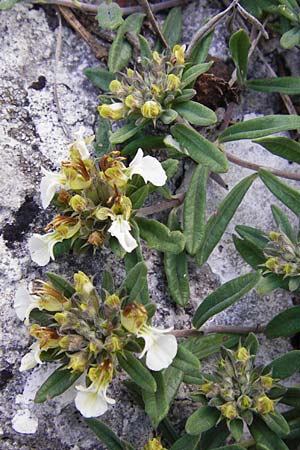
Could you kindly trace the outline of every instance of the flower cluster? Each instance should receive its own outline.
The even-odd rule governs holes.
[[[87,146],[93,139],[93,137],[85,139],[79,135],[77,139],[70,147],[70,160],[63,162],[59,173],[54,173],[43,169],[43,177],[41,183],[41,195],[43,208],[47,208],[53,199],[59,211],[58,215],[49,223],[45,229],[48,233],[44,235],[34,234],[29,241],[29,248],[33,261],[42,266],[46,265],[50,259],[54,259],[54,248],[56,244],[65,240],[70,240],[72,246],[80,250],[88,246],[101,247],[110,236],[117,238],[120,244],[126,252],[131,252],[138,244],[131,234],[130,218],[132,214],[132,203],[126,192],[130,181],[134,175],[139,175],[144,179],[145,183],[149,182],[156,186],[163,186],[167,179],[166,174],[159,161],[150,156],[144,156],[141,148],[127,168],[124,163],[125,159],[116,151],[104,156],[99,160],[90,158]]]
[[[110,104],[103,104],[97,108],[101,116],[113,120],[118,120],[128,117],[132,117],[136,119],[153,119],[153,121],[159,118],[166,123],[170,123],[175,120],[177,113],[171,109],[174,101],[182,92],[182,76],[185,65],[185,61],[184,56],[185,46],[175,45],[171,56],[161,55],[155,51],[152,55],[152,59],[145,59],[142,73],[136,70],[128,69],[126,74],[120,73],[121,81],[117,80],[110,81],[110,96],[113,102]]]
[[[149,440],[145,446],[144,445],[143,450],[167,450],[161,443],[160,439],[155,438],[150,440]]]
[[[270,241],[264,249],[264,254],[266,258],[268,258],[264,265],[269,273],[271,272],[282,275],[285,277],[300,277],[300,243],[294,243],[282,232],[273,232],[273,231],[269,233]]]
[[[269,391],[275,386],[275,381],[270,374],[263,374],[263,367],[254,368],[254,357],[246,347],[240,346],[237,351],[222,349],[223,357],[219,362],[217,371],[211,376],[204,377],[205,381],[200,387],[200,391],[208,401],[208,405],[216,408],[221,412],[220,420],[225,419],[230,429],[230,422],[239,419],[249,425],[253,422],[253,413],[264,415],[274,411],[275,401],[268,396]]]
[[[87,375],[88,385],[76,385],[77,392],[75,403],[78,410],[86,417],[95,417],[105,413],[109,405],[116,402],[107,396],[107,389],[115,374],[118,363],[118,355],[123,354],[130,342],[135,344],[135,348],[140,348],[139,359],[146,355],[145,362],[148,368],[155,371],[159,371],[169,366],[172,362],[177,352],[177,345],[176,338],[170,334],[166,334],[169,330],[160,330],[150,326],[147,311],[143,305],[133,302],[126,304],[126,296],[122,298],[119,293],[110,294],[106,291],[102,301],[91,281],[83,272],[74,273],[74,286],[68,284],[68,296],[65,289],[58,289],[54,283],[50,281],[45,282],[38,280],[34,283],[31,295],[23,286],[19,288],[16,295],[14,307],[19,318],[28,324],[37,317],[35,322],[30,325],[30,335],[36,339],[31,347],[31,351],[22,358],[20,371],[31,369],[45,360],[60,360],[70,372]],[[141,349],[139,337],[144,341],[144,349]],[[40,313],[34,316],[34,311]]]

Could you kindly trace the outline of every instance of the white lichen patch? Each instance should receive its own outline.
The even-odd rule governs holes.
[[[24,434],[33,434],[37,431],[38,427],[38,421],[35,415],[28,409],[19,409],[15,415],[12,420],[12,425],[13,429],[19,433]]]

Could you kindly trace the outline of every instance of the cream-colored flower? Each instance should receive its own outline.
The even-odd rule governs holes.
[[[70,148],[70,152],[74,151],[78,151],[82,160],[86,160],[89,159],[90,155],[87,145],[91,143],[94,139],[93,135],[86,138],[84,138],[85,131],[84,127],[80,127],[78,131],[74,133],[76,140],[71,144]]]
[[[31,257],[34,262],[39,265],[43,266],[47,265],[51,258],[53,260],[55,259],[54,254],[54,247],[56,243],[63,241],[64,237],[55,231],[53,231],[44,235],[34,234],[29,240],[28,244]]]
[[[172,362],[176,355],[177,351],[177,341],[175,336],[168,334],[172,329],[161,330],[147,325],[143,325],[137,333],[137,337],[143,338],[145,342],[145,346],[142,353],[140,355],[141,359],[146,353],[146,364],[149,369],[155,371],[159,371],[168,367]]]
[[[138,245],[136,241],[130,232],[131,228],[130,223],[124,219],[122,215],[116,215],[113,219],[113,221],[108,231],[113,237],[116,237],[120,244],[127,253],[131,253]]]
[[[149,182],[156,186],[162,186],[166,183],[167,179],[166,173],[161,164],[157,159],[153,157],[148,155],[144,157],[143,150],[139,148],[133,160],[130,164],[128,169],[130,179],[135,174],[141,175],[145,182],[145,183]]]
[[[25,318],[25,324],[28,324],[29,320],[29,316],[31,311],[36,308],[42,309],[38,302],[39,300],[38,296],[30,295],[27,289],[22,285],[17,289],[14,301],[14,308],[17,315],[19,319],[23,321]]]
[[[19,369],[21,372],[24,371],[29,370],[33,368],[38,364],[42,364],[40,357],[42,350],[40,349],[39,342],[35,342],[30,346],[31,351],[24,355],[21,361],[21,364]]]
[[[45,210],[48,207],[56,192],[57,188],[61,187],[66,185],[67,180],[64,174],[59,172],[59,173],[52,172],[47,170],[42,167],[41,169],[44,176],[42,177],[41,181],[40,186],[42,205]]]

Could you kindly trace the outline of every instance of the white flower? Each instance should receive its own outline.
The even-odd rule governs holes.
[[[143,325],[137,333],[137,337],[143,338],[145,342],[145,346],[142,353],[140,355],[141,359],[146,353],[146,364],[149,369],[155,371],[159,371],[168,367],[172,362],[177,352],[177,341],[175,336],[166,333],[172,330],[172,328],[164,330],[157,329],[153,327],[147,325]]]
[[[27,289],[22,285],[17,289],[14,301],[14,308],[19,319],[23,321],[25,318],[25,324],[28,324],[30,312],[36,308],[42,309],[41,308],[38,302],[39,298],[35,296],[30,295]]]
[[[76,139],[71,145],[71,150],[77,150],[80,154],[82,160],[85,160],[89,159],[90,155],[89,151],[87,148],[87,144],[89,144],[93,141],[94,137],[95,136],[91,136],[87,138],[84,138],[85,131],[84,127],[80,127],[78,131],[74,133]]]
[[[79,391],[77,394],[75,399],[75,403],[76,407],[84,417],[88,418],[93,417],[97,417],[103,414],[107,411],[109,404],[115,404],[115,400],[108,397],[106,393],[108,384],[99,383],[98,381],[94,381],[87,389],[85,386],[79,385],[75,387]]]
[[[120,244],[127,253],[132,252],[138,245],[135,239],[130,233],[131,227],[128,221],[124,219],[122,215],[117,215],[113,220],[112,224],[108,230],[111,235],[117,238]]]
[[[42,167],[43,178],[41,180],[40,186],[42,205],[45,210],[49,205],[56,192],[57,188],[66,184],[66,177],[61,173],[57,173],[49,171]]]
[[[29,370],[33,368],[38,364],[42,364],[40,357],[42,350],[41,350],[38,342],[34,342],[30,347],[31,351],[23,356],[19,370],[22,372],[22,371]]]
[[[39,265],[43,266],[47,265],[50,259],[54,260],[54,248],[55,244],[62,241],[64,237],[58,233],[53,231],[44,235],[34,234],[29,240],[28,245],[32,260]]]
[[[144,179],[145,183],[149,182],[156,186],[162,186],[166,183],[167,177],[166,173],[161,164],[157,159],[148,155],[144,157],[143,154],[143,149],[139,148],[135,157],[129,166],[130,180],[134,174],[138,174]]]

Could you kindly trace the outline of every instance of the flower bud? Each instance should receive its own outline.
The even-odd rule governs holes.
[[[155,97],[159,96],[162,92],[161,88],[157,85],[156,84],[152,84],[151,87],[151,92],[154,97]]]
[[[83,341],[83,337],[78,335],[69,335],[62,337],[59,341],[59,346],[64,349],[70,351],[74,351],[79,350]]]
[[[156,51],[155,50],[152,54],[153,59],[157,64],[161,64],[162,62],[162,58],[158,52]]]
[[[100,364],[96,367],[90,368],[88,372],[88,376],[92,382],[99,381],[104,385],[108,384],[112,380],[113,372],[113,365],[111,361],[107,359],[108,360],[105,360]]]
[[[238,415],[238,411],[237,410],[234,402],[227,402],[219,407],[220,410],[222,415],[226,418],[230,420],[231,420],[235,419]]]
[[[172,63],[174,60],[174,64],[176,64],[183,65],[185,61],[184,54],[186,46],[185,45],[181,46],[177,44],[173,47],[173,51],[171,59]]]
[[[132,69],[128,68],[127,71],[127,76],[131,78],[133,77],[135,73]]]
[[[279,238],[281,234],[278,232],[271,231],[269,234],[270,239],[273,241],[278,242]]]
[[[244,347],[240,347],[235,354],[236,359],[245,363],[251,358],[251,356],[248,350]]]
[[[270,399],[267,395],[261,395],[256,401],[256,409],[258,413],[262,414],[266,414],[274,411],[274,401]]]
[[[119,338],[116,336],[110,336],[110,337],[106,339],[104,347],[107,352],[112,353],[119,351],[123,348],[124,345],[120,338]]]
[[[141,327],[146,323],[148,317],[147,312],[144,306],[140,304],[133,302],[126,306],[124,310],[121,313],[121,322],[123,327],[128,331],[134,334],[136,334]]]
[[[278,258],[274,257],[270,257],[272,258],[268,258],[268,259],[265,263],[266,268],[271,271],[276,273],[279,268],[279,263]]]
[[[71,196],[65,189],[61,189],[58,194],[57,198],[57,202],[58,202],[62,204],[68,205],[70,200]]]
[[[87,353],[82,351],[83,352],[78,352],[69,356],[70,360],[68,365],[67,367],[73,372],[84,372],[86,368],[88,361],[88,355]]]
[[[80,271],[79,272],[74,274],[74,278],[75,288],[76,292],[85,295],[90,295],[91,293],[94,289],[94,287],[92,283],[87,275]]]
[[[167,76],[167,90],[172,91],[176,90],[180,87],[181,83],[181,80],[176,75],[172,74],[171,74]]]
[[[141,109],[142,115],[146,118],[151,118],[153,119],[157,117],[161,114],[162,111],[161,106],[158,102],[152,100],[148,100],[150,101],[145,102],[142,107]]]
[[[271,389],[271,388],[273,385],[273,378],[270,376],[262,376],[261,375],[260,380],[262,384],[265,389]]]
[[[101,116],[112,120],[119,120],[125,117],[127,110],[123,103],[119,102],[121,103],[105,104],[104,104],[98,107],[98,110]]]
[[[154,439],[148,441],[146,445],[144,446],[143,450],[166,450],[162,445],[159,439],[154,438]]]
[[[200,388],[203,393],[207,395],[208,394],[212,391],[213,383],[211,382],[207,382],[202,384],[201,384]]]
[[[91,233],[88,238],[88,242],[90,245],[94,245],[95,247],[99,247],[103,245],[105,238],[102,232],[98,231],[95,231]]]
[[[119,297],[115,294],[112,294],[107,297],[104,303],[107,306],[112,309],[119,309],[121,305],[121,301]]]
[[[246,395],[242,395],[238,400],[238,402],[239,406],[243,409],[247,409],[251,407],[252,403],[252,401],[250,397]]]
[[[137,109],[141,107],[142,105],[142,100],[136,97],[132,94],[129,94],[125,99],[125,105],[130,109]]]
[[[121,93],[122,93],[123,88],[122,87],[122,83],[120,81],[116,80],[112,80],[109,85],[109,89],[113,94],[117,95]]]
[[[85,210],[85,209],[87,205],[87,200],[85,199],[81,196],[77,194],[70,199],[69,204],[72,208],[74,211],[79,213]]]

